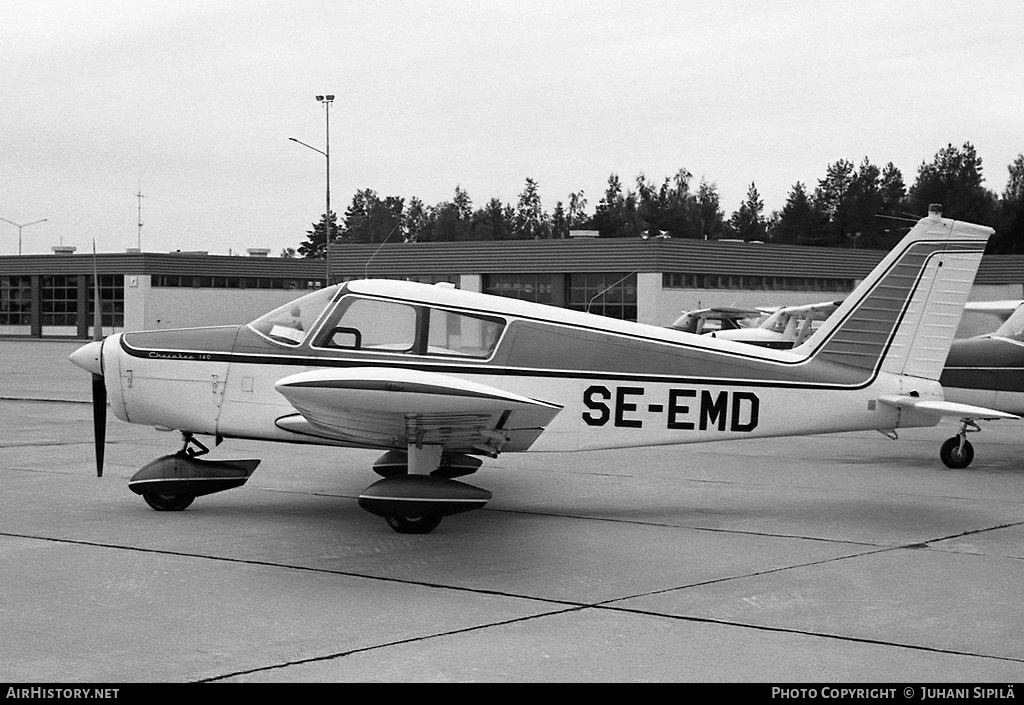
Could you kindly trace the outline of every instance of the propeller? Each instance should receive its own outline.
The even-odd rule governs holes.
[[[84,345],[70,355],[70,361],[82,369],[91,373],[92,377],[92,396],[97,467],[97,476],[102,477],[106,423],[107,392],[105,386],[103,359],[103,349],[104,341],[96,334],[97,339]]]
[[[96,454],[97,476],[102,478],[106,429],[106,418],[107,396],[103,374],[92,374],[92,393],[94,424],[94,438]]]
[[[97,477],[102,477],[105,446],[107,396],[103,373],[102,342],[100,342],[98,354],[99,372],[92,375],[92,393],[94,424],[94,438],[97,468]],[[93,341],[103,341],[100,289],[96,251],[96,243],[93,239],[93,261],[94,301]]]

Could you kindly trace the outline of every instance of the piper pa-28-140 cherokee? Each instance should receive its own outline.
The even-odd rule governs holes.
[[[591,450],[878,429],[894,438],[897,428],[935,425],[943,415],[977,418],[1018,418],[1007,413],[945,401],[938,380],[991,229],[947,219],[934,212],[921,220],[806,342],[790,350],[771,349],[442,286],[383,280],[360,280],[323,288],[244,325],[115,334],[73,352],[71,361],[94,375],[97,467],[101,474],[106,401],[120,420],[183,432],[184,448],[142,467],[128,485],[157,510],[181,510],[197,496],[242,485],[260,461],[214,461],[198,459],[207,450],[196,436],[377,448],[386,451],[373,467],[383,478],[361,493],[357,503],[403,533],[426,533],[445,516],[484,506],[491,492],[453,479],[470,474],[501,452]]]

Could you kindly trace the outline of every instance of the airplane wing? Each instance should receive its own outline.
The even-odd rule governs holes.
[[[814,314],[830,314],[835,311],[842,302],[842,300],[831,301],[800,305],[788,306],[783,307],[787,312]]]
[[[719,321],[731,325],[737,325],[742,319],[755,319],[760,317],[764,314],[763,310],[756,309],[729,307],[713,307],[711,308],[696,309],[683,312],[669,327],[686,332],[700,332],[703,321]]]
[[[503,451],[522,451],[527,449],[562,408],[558,405],[526,397],[493,387],[442,374],[400,368],[356,367],[305,372],[282,378],[274,386],[299,413],[277,419],[277,425],[287,430],[333,439],[361,446],[404,449],[410,444],[441,445],[446,451],[493,455]]]
[[[894,395],[889,395],[878,398],[883,403],[901,408],[909,408],[941,416],[954,416],[965,418],[988,420],[1007,419],[1019,419],[1020,417],[1016,415],[996,410],[960,403],[942,400],[922,399],[918,397]]]

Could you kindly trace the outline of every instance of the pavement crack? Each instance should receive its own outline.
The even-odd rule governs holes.
[[[711,585],[774,574],[802,568],[822,565],[891,551],[900,547],[884,547],[843,556],[839,556],[747,573],[739,575],[728,576],[684,585],[679,585],[616,598],[600,602],[594,603],[592,607],[603,607],[611,609],[623,609],[630,612],[630,608],[615,607],[615,603],[642,597],[646,597]]]
[[[1003,529],[1024,526],[1024,522],[1012,522],[1003,524],[987,527],[963,531],[955,534],[929,540],[923,543],[926,545],[942,541],[946,541],[973,535],[980,534]]]
[[[820,632],[809,630],[762,625],[710,618],[681,615],[674,615],[616,606],[602,605],[597,608],[652,616],[689,622],[711,624],[768,632],[800,635],[846,642],[878,645],[921,652],[961,656],[1015,663],[1024,663],[1024,659],[1015,657],[984,654],[969,651],[904,643],[888,640]]]
[[[413,580],[358,572],[290,564],[271,561],[237,558],[192,552],[140,547],[64,538],[59,538],[9,532],[0,532],[0,536],[44,541],[53,543],[101,548],[145,554],[172,556],[190,558],[235,564],[275,568],[311,573],[335,575],[391,583],[484,595],[512,598],[576,608],[590,605],[574,601],[522,595],[499,590],[466,587],[438,583],[422,580]]]
[[[425,635],[317,656],[222,674],[197,681],[203,683],[216,682],[231,678],[277,670],[300,665],[323,662],[401,645],[417,643],[439,638],[465,634],[487,629],[515,624],[566,613],[584,610],[587,606],[573,606],[565,609],[555,610],[539,614],[520,617]]]

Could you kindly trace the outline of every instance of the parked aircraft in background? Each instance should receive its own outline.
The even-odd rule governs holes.
[[[1019,300],[967,302],[940,379],[947,400],[996,409],[1019,416],[1024,415],[1024,301]],[[718,337],[768,347],[786,349],[801,344],[842,302],[824,302],[810,305],[779,307],[758,326],[751,328],[737,328],[714,333]],[[966,433],[981,430],[976,422],[985,418],[965,416],[961,420],[961,428],[958,435],[947,440],[940,449],[940,456],[946,465],[953,468],[968,467],[974,458],[973,446],[966,438]],[[986,331],[987,335],[962,336],[975,331]]]
[[[1016,418],[1006,413],[945,401],[938,379],[991,229],[932,215],[921,220],[820,328],[796,349],[776,350],[441,286],[378,280],[353,281],[311,293],[244,326],[120,333],[84,346],[71,356],[72,362],[95,375],[97,469],[101,473],[106,399],[119,420],[182,432],[183,448],[142,468],[128,484],[156,510],[182,510],[196,497],[243,484],[259,462],[200,460],[207,449],[196,436],[212,436],[216,444],[231,438],[377,448],[385,452],[372,468],[383,478],[359,495],[358,503],[400,532],[423,533],[434,529],[444,516],[484,506],[491,493],[458,480],[501,452],[590,450],[877,429],[894,436],[897,428],[935,425],[942,415],[978,418]]]
[[[941,379],[948,398],[971,404],[981,404],[1002,410],[1019,416],[1024,415],[1024,307],[1020,307],[995,331],[989,334],[955,341],[950,351]]]
[[[757,325],[766,314],[764,310],[729,307],[715,307],[699,309],[684,312],[669,328],[695,334],[747,328]]]
[[[1024,300],[1010,300],[982,301],[968,302],[956,334],[957,339],[974,337],[993,333],[1008,320],[1010,316],[1024,304]]]
[[[779,307],[767,315],[756,326],[722,331],[714,333],[716,337],[778,349],[789,349],[802,344],[838,307],[841,301],[835,301],[803,305]]]
[[[669,327],[693,333],[704,334],[714,333],[716,337],[786,350],[800,344],[836,309],[841,301],[830,301],[811,304],[750,309],[722,307],[699,309],[685,312]],[[1024,300],[967,302],[955,336],[958,339],[992,333],[1016,311],[1024,305]],[[722,321],[719,326],[706,321]]]

